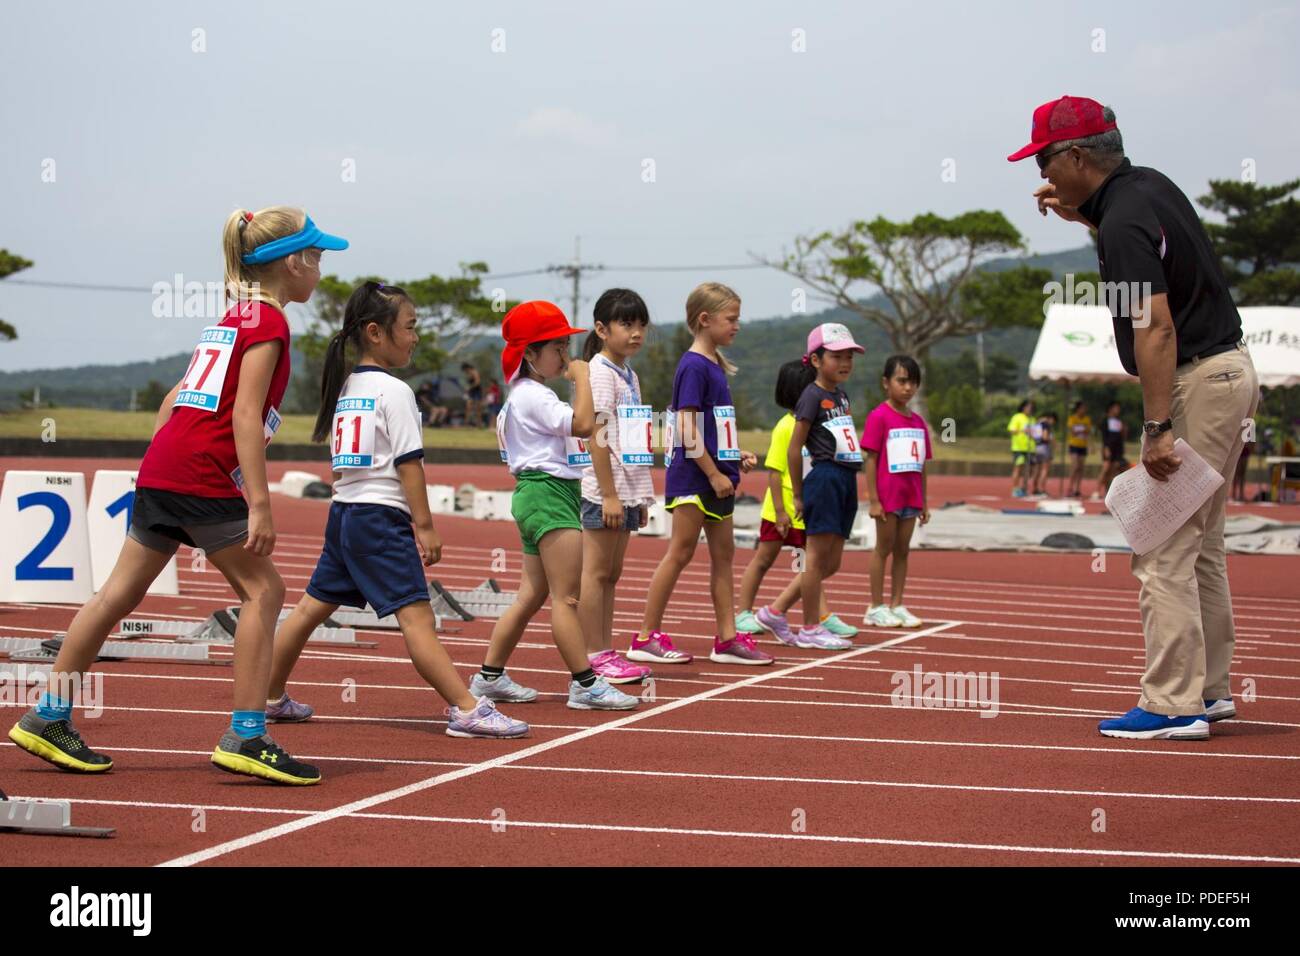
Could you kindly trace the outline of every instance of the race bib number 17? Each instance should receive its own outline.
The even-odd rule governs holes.
[[[334,414],[332,469],[363,468],[373,468],[374,444],[376,417],[376,400],[372,398],[339,398]]]
[[[174,407],[191,407],[210,412],[217,412],[238,329],[233,327],[211,326],[203,330],[174,402]]]

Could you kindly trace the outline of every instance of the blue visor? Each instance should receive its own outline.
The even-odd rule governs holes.
[[[349,242],[345,239],[322,232],[307,215],[303,228],[299,232],[263,244],[241,257],[245,265],[258,265],[273,261],[308,248],[317,248],[336,251],[348,249]]]

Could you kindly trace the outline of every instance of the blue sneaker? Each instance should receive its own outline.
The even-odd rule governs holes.
[[[602,678],[598,677],[590,687],[585,688],[576,681],[570,681],[567,705],[570,709],[590,710],[628,710],[636,708],[639,702],[638,698],[625,694]]]
[[[1206,709],[1206,719],[1211,723],[1236,716],[1235,706],[1231,698],[1208,700],[1204,701]]]
[[[1121,717],[1102,721],[1098,727],[1100,734],[1110,737],[1136,739],[1204,740],[1210,738],[1209,725],[1205,715],[1171,717],[1148,712],[1137,706]]]
[[[538,694],[537,690],[517,684],[504,672],[494,680],[490,681],[483,677],[480,671],[473,676],[468,690],[476,699],[485,697],[494,702],[523,703],[536,701]]]

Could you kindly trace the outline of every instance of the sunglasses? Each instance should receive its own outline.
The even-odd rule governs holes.
[[[1069,151],[1074,146],[1069,146],[1050,152],[1039,152],[1035,157],[1039,170],[1045,170],[1051,158],[1061,153]],[[1081,149],[1086,149],[1091,148],[1086,146],[1077,146]]]

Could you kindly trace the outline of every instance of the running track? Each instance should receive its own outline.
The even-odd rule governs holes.
[[[620,716],[571,711],[563,705],[567,676],[549,640],[546,611],[533,622],[509,670],[543,693],[538,703],[505,708],[534,726],[530,739],[509,742],[452,739],[443,734],[442,702],[414,674],[396,633],[368,632],[378,649],[308,649],[290,687],[318,709],[315,721],[272,729],[289,751],[320,766],[326,780],[314,788],[281,788],[220,773],[207,762],[230,708],[228,667],[105,663],[104,715],[78,721],[91,745],[114,756],[116,768],[101,778],[59,773],[4,742],[0,749],[0,787],[13,796],[71,799],[76,825],[117,827],[113,840],[72,840],[5,834],[6,859],[20,865],[377,865],[567,864],[928,865],[1220,865],[1300,863],[1300,600],[1296,558],[1230,557],[1239,632],[1234,684],[1240,718],[1215,725],[1209,743],[1121,742],[1098,737],[1095,722],[1134,705],[1143,656],[1134,583],[1123,556],[1110,555],[1105,573],[1092,573],[1092,555],[913,553],[907,604],[928,623],[919,633],[864,631],[851,651],[833,654],[780,647],[770,669],[716,665],[706,659],[712,630],[704,548],[674,593],[665,626],[698,661],[657,673],[653,701]],[[439,516],[445,558],[429,572],[450,587],[470,588],[491,575],[510,590],[519,582],[514,525]],[[990,720],[974,709],[893,707],[891,674],[925,670],[998,673],[1000,712]],[[315,565],[328,503],[276,497],[277,563],[295,602]],[[194,572],[181,562],[181,596],[147,598],[140,615],[198,620],[235,599],[216,571]],[[634,537],[616,611],[616,626],[625,632],[639,625],[642,597],[664,544]],[[76,608],[0,604],[0,635],[44,635],[66,628]],[[861,619],[868,555],[851,551],[831,588],[832,606],[850,620]],[[475,620],[442,637],[467,679],[480,661],[492,623]],[[934,478],[934,502],[1003,491],[996,480]],[[505,487],[501,470],[430,467],[428,480]],[[768,599],[784,584],[785,569],[778,562],[759,596]],[[59,468],[122,467],[118,463],[64,461]],[[1256,701],[1241,700],[1244,680],[1254,681]],[[737,579],[752,553],[737,552]]]

